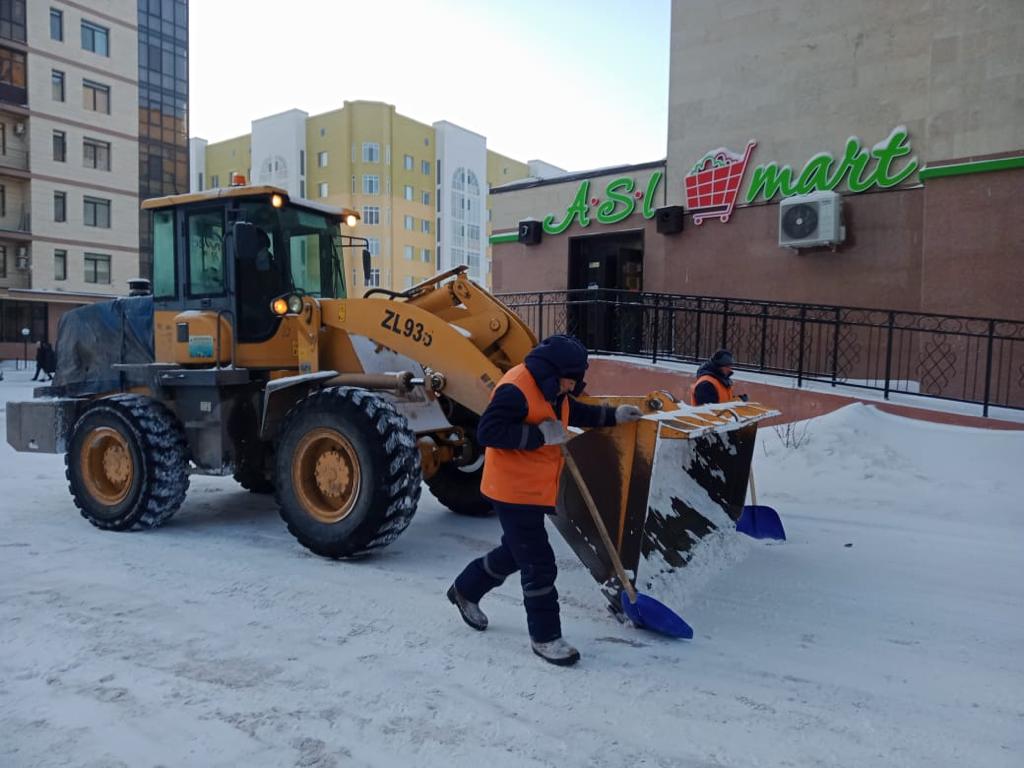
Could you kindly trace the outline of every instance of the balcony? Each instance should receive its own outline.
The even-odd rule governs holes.
[[[4,237],[0,236],[0,248],[4,256],[2,267],[6,270],[0,270],[0,286],[6,288],[23,289],[32,288],[31,255],[31,250],[28,244],[17,242]]]
[[[14,205],[8,204],[5,211],[0,216],[0,238],[20,242],[27,242],[31,240],[31,222],[30,213],[27,205]]]
[[[26,148],[20,147],[15,147],[8,144],[5,152],[0,153],[0,175],[12,176],[17,178],[28,179],[30,175],[29,172],[29,154]]]

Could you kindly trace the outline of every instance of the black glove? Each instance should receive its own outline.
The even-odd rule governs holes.
[[[739,394],[739,399],[744,402],[748,402],[749,398],[750,397],[746,394]]]

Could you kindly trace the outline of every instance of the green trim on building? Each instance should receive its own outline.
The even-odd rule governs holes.
[[[1024,156],[1017,156],[988,160],[977,161],[923,168],[919,172],[919,178],[924,181],[929,179],[996,171],[1024,168]]]
[[[510,232],[492,234],[489,239],[490,244],[497,244],[514,242],[518,242],[518,231]]]

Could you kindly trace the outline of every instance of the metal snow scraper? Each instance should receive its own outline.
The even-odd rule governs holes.
[[[638,587],[649,590],[655,578],[681,570],[693,558],[709,535],[731,533],[743,510],[758,422],[777,415],[778,411],[753,403],[691,407],[677,403],[664,393],[654,393],[644,398],[595,397],[588,400],[609,405],[635,404],[646,413],[637,423],[590,431],[570,441],[567,448],[580,470],[583,481],[599,504],[599,512],[623,566]],[[598,583],[616,612],[623,610],[620,595],[624,590],[576,483],[563,476],[554,524]]]

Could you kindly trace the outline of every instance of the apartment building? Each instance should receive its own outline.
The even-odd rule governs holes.
[[[254,183],[276,184],[295,196],[359,210],[363,217],[354,234],[368,238],[373,266],[369,276],[362,273],[361,259],[350,259],[350,284],[403,290],[443,269],[465,264],[474,280],[490,285],[489,187],[528,177],[529,165],[489,150],[484,136],[443,120],[429,125],[398,113],[393,105],[369,101],[345,101],[341,109],[312,116],[298,109],[252,121],[252,133],[212,144],[196,137],[190,141],[192,191],[229,185],[232,174],[243,174]]]
[[[7,0],[0,4],[0,358],[21,354],[22,329],[28,329],[30,341],[55,338],[58,318],[70,307],[125,292],[127,281],[139,274],[138,19],[136,0],[45,0]]]

